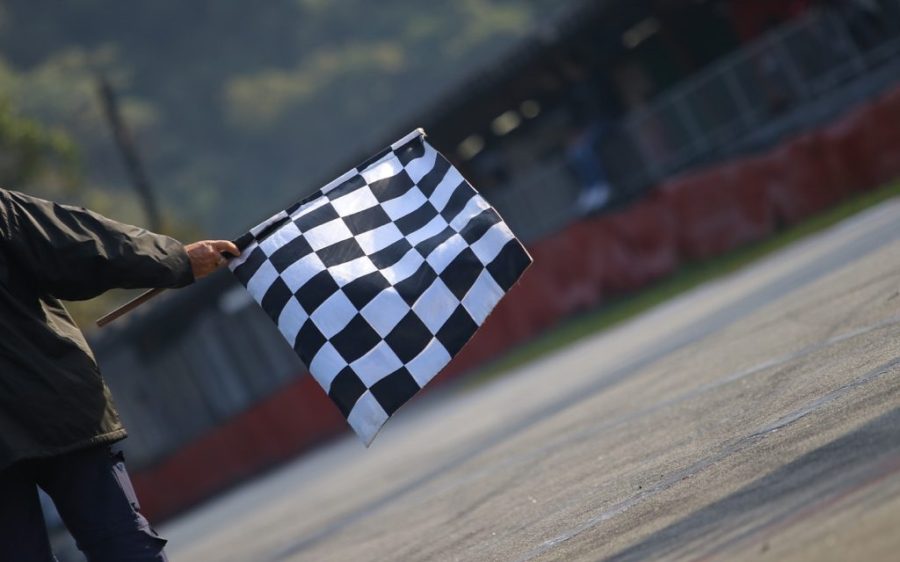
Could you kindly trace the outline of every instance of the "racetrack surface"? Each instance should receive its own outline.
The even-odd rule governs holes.
[[[475,389],[457,386],[422,397],[399,412],[367,451],[351,436],[301,458],[164,526],[172,561],[559,560],[897,560],[900,555],[900,279],[900,201],[894,199],[721,280],[701,287],[617,328],[589,338]]]

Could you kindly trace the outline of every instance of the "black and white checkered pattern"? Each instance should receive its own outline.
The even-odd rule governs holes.
[[[440,371],[473,335],[494,307],[532,260],[499,216],[446,159],[426,142],[422,130],[411,133],[365,164],[341,176],[310,197],[267,220],[238,240],[243,255],[229,264],[233,272],[273,320],[367,446],[387,419]]]

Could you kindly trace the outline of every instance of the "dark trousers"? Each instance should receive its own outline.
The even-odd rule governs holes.
[[[38,485],[49,495],[79,548],[91,562],[167,561],[163,549],[166,541],[157,535],[139,510],[139,506],[121,455],[112,452],[108,446],[99,446],[53,457],[18,462],[0,472],[0,559],[4,562],[48,562],[56,560],[52,554],[37,491]]]

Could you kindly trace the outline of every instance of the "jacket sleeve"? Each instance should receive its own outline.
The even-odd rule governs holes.
[[[182,244],[171,238],[149,232],[140,228],[119,223],[82,208],[58,204],[16,192],[0,189],[0,238],[3,250],[15,266],[27,269],[43,292],[64,300],[81,300],[94,297],[112,288],[136,288],[181,287],[194,281],[189,259]]]

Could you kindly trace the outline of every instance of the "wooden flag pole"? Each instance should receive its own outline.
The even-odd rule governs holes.
[[[165,291],[165,288],[156,288],[147,291],[103,316],[96,321],[97,326],[102,327],[131,311],[149,300]]]

